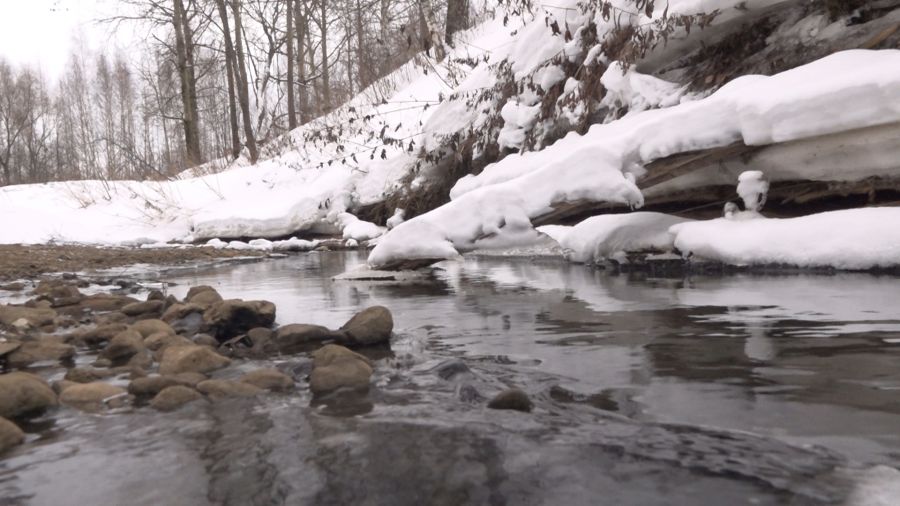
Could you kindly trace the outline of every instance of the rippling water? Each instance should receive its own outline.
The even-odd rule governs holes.
[[[382,303],[394,312],[396,337],[390,354],[377,355],[376,386],[366,398],[313,407],[303,387],[297,394],[190,407],[174,414],[159,414],[145,408],[100,417],[64,410],[30,428],[30,442],[0,461],[0,504],[727,504],[900,504],[900,284],[896,278],[858,274],[703,277],[660,279],[621,275],[550,261],[475,258],[441,265],[432,278],[412,284],[336,281],[332,277],[365,263],[358,253],[314,253],[254,263],[141,274],[175,283],[168,289],[180,297],[194,284],[213,284],[225,297],[262,298],[277,303],[279,324],[299,322],[338,326],[363,307]],[[484,400],[510,385],[526,389],[537,405],[532,414],[486,410]],[[301,376],[309,366],[306,357],[274,359],[276,366]],[[241,365],[245,369],[273,365],[262,361]]]

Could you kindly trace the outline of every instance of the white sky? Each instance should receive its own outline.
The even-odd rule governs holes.
[[[54,80],[62,74],[69,56],[80,38],[90,49],[108,45],[123,47],[127,50],[129,34],[113,33],[112,25],[95,23],[94,20],[109,16],[115,12],[116,0],[0,0],[0,56],[11,62],[39,67],[48,78]]]

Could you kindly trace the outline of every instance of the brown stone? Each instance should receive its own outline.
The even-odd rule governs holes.
[[[126,305],[121,308],[121,312],[129,316],[135,316],[149,314],[154,314],[158,315],[163,311],[164,302],[159,300],[147,300],[149,301],[137,302]]]
[[[374,306],[365,309],[354,316],[339,329],[347,338],[348,344],[354,346],[370,346],[389,342],[393,328],[393,320],[391,312],[383,306]]]
[[[207,347],[192,345],[173,346],[166,348],[161,357],[159,370],[160,374],[175,374],[185,372],[192,372],[207,373],[228,366],[231,362],[228,358],[224,357]]]
[[[153,334],[162,333],[175,334],[175,332],[169,324],[159,319],[147,319],[138,321],[131,325],[131,329],[141,334],[142,338],[146,338]]]
[[[25,438],[25,434],[19,427],[10,421],[4,418],[0,418],[0,455],[23,442]]]
[[[14,367],[22,367],[36,362],[49,361],[61,361],[69,359],[74,356],[76,351],[74,346],[66,344],[50,339],[39,339],[39,340],[23,342],[21,346],[7,356],[8,364]]]
[[[251,397],[257,395],[264,390],[251,384],[237,381],[221,380],[207,380],[197,384],[197,389],[201,392],[213,398],[246,397]]]
[[[192,388],[180,385],[172,385],[161,390],[150,402],[151,407],[160,411],[167,412],[173,411],[178,409],[189,403],[202,400],[203,396],[198,392]]]
[[[57,399],[56,395],[47,383],[38,376],[22,372],[14,372],[0,375],[0,417],[11,419],[38,412],[57,405]]]
[[[74,385],[62,391],[59,398],[61,403],[84,411],[94,412],[99,411],[107,407],[119,407],[125,404],[127,400],[127,391],[122,388],[107,383],[97,382]]]
[[[35,308],[22,306],[0,305],[0,323],[12,326],[17,320],[24,319],[33,327],[40,327],[53,324],[57,314],[53,309]]]

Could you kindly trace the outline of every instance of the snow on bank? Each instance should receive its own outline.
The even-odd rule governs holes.
[[[176,241],[199,241],[215,238],[253,237],[272,238],[305,231],[338,235],[344,230],[337,216],[351,206],[377,202],[399,185],[399,181],[415,167],[418,157],[409,148],[427,145],[436,133],[429,130],[429,118],[440,108],[436,106],[476,69],[483,73],[485,65],[470,67],[464,61],[478,61],[486,51],[509,40],[509,32],[498,19],[457,35],[468,44],[459,44],[443,62],[425,61],[422,54],[327,116],[321,117],[262,147],[261,161],[252,167],[242,158],[220,173],[198,176],[204,170],[187,171],[170,182],[93,181],[0,187],[0,243],[43,243],[52,241],[110,245],[137,245]]]
[[[900,208],[865,208],[830,212],[789,219],[768,219],[730,220],[725,218],[708,221],[677,224],[669,229],[675,237],[674,244],[685,255],[739,266],[777,264],[805,267],[831,267],[839,269],[860,270],[900,265]]]
[[[671,252],[674,248],[674,236],[669,231],[670,227],[690,220],[664,214],[652,212],[635,212],[626,214],[601,215],[589,218],[572,227],[555,226],[539,227],[538,230],[547,234],[557,241],[565,251],[566,258],[577,263],[598,263],[608,260],[615,260],[621,263],[627,262],[626,254],[634,252]]]
[[[409,221],[385,234],[371,254],[368,262],[377,268],[400,263],[403,259],[453,258],[461,252],[494,244],[506,246],[510,240],[533,239],[530,219],[550,212],[554,205],[583,201],[616,203],[639,207],[644,200],[633,180],[644,174],[644,164],[674,154],[743,142],[749,145],[762,145],[900,121],[900,50],[869,51],[857,50],[839,53],[771,77],[747,76],[736,79],[705,99],[686,102],[671,107],[634,113],[612,123],[595,125],[583,136],[572,133],[542,151],[510,156],[486,168],[480,175],[463,178],[451,192],[452,202]],[[663,86],[631,86],[632,94],[652,90],[655,96]],[[621,93],[617,100],[636,102]],[[606,72],[622,72],[614,66]]]

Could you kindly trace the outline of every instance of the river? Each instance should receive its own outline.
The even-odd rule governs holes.
[[[169,292],[181,297],[192,284],[212,284],[223,296],[274,301],[280,324],[302,322],[337,327],[361,308],[380,303],[393,311],[396,335],[389,352],[372,352],[377,364],[373,388],[367,397],[315,404],[302,382],[296,393],[195,405],[164,415],[145,407],[106,415],[88,415],[70,409],[32,423],[27,449],[0,460],[0,504],[375,504],[638,504],[642,505],[751,504],[900,504],[900,284],[895,277],[860,274],[735,275],[649,278],[640,274],[617,274],[559,261],[478,257],[440,264],[432,275],[407,283],[337,280],[332,277],[363,265],[366,256],[356,252],[323,252],[255,262],[158,271],[144,268],[126,272],[137,278],[165,282]],[[527,391],[536,406],[531,413],[486,409],[486,399],[513,385]],[[273,364],[301,379],[310,368],[307,356],[243,362],[226,375]]]

